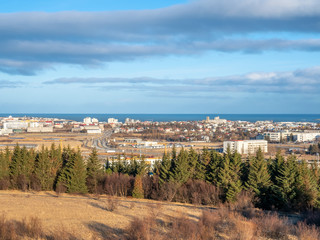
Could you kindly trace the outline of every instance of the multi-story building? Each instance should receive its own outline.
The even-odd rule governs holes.
[[[108,118],[108,124],[117,124],[118,123],[118,119],[112,118]]]
[[[268,152],[268,144],[266,140],[244,140],[240,141],[224,141],[223,144],[223,150],[226,154],[229,148],[231,152],[237,152],[241,154],[254,154],[258,151],[259,147],[264,153]]]
[[[288,138],[292,133],[289,131],[282,131],[280,132],[264,132],[265,139],[267,139],[271,142],[280,142],[282,140],[287,140]]]
[[[318,138],[320,137],[320,132],[305,132],[301,133],[297,133],[293,134],[293,140],[299,142],[307,142],[314,141]]]

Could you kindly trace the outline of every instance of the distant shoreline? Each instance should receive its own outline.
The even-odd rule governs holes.
[[[222,119],[225,119],[233,121],[247,121],[251,122],[262,121],[285,122],[309,122],[320,123],[320,114],[106,114],[94,114],[90,113],[72,114],[63,114],[59,113],[55,114],[53,113],[49,114],[33,113],[21,113],[17,114],[11,113],[1,113],[0,117],[7,117],[10,115],[14,117],[21,117],[25,116],[30,117],[56,118],[63,119],[68,119],[82,122],[85,117],[92,117],[96,118],[101,122],[105,121],[109,118],[117,118],[120,122],[124,122],[126,118],[136,119],[142,121],[162,122],[179,121],[198,121],[205,120],[208,115],[212,119],[218,116]]]

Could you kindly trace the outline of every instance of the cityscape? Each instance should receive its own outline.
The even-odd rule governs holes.
[[[318,0],[166,0],[158,1],[136,0],[57,0],[53,1],[33,0],[25,1],[11,0],[1,2],[0,16],[0,240],[268,240],[320,240],[320,5]]]

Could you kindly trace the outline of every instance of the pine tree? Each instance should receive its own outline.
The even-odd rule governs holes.
[[[186,151],[182,148],[179,153],[175,161],[172,160],[172,162],[170,172],[170,180],[179,184],[183,184],[184,183],[188,180],[190,176],[188,160],[188,152]]]
[[[275,159],[270,166],[269,172],[270,172],[271,180],[275,185],[276,181],[276,176],[277,176],[281,173],[279,172],[281,168],[284,163],[284,158],[281,154],[281,152],[279,149],[276,154],[276,158]]]
[[[160,184],[162,184],[167,181],[169,180],[170,174],[171,164],[171,160],[169,158],[168,154],[164,153],[162,159],[160,168],[159,172],[160,172],[159,176],[159,180]]]
[[[275,176],[275,180],[276,184],[272,187],[273,194],[275,198],[274,203],[277,207],[282,208],[292,209],[294,203],[297,196],[296,182],[297,176],[297,168],[296,164],[295,159],[294,157],[289,157],[286,161],[281,164],[279,169],[278,171],[278,175]]]
[[[297,195],[295,205],[298,208],[304,210],[304,209],[308,209],[312,207],[319,207],[319,192],[317,178],[312,170],[313,169],[309,169],[307,163],[303,160],[298,166],[298,173],[296,186],[297,190]]]
[[[0,154],[0,180],[4,178],[8,178],[10,174],[10,167],[9,169],[10,163],[10,158],[7,157],[6,154],[1,151]]]
[[[86,180],[87,175],[86,171],[86,167],[84,163],[79,149],[77,152],[76,152],[69,150],[71,149],[66,149],[64,152],[64,157],[65,163],[60,175],[59,176],[58,180],[57,185],[61,185],[64,186],[69,193],[86,193],[87,191]]]
[[[90,193],[97,193],[98,182],[101,177],[103,173],[102,168],[102,166],[98,158],[97,150],[94,147],[89,157],[87,164],[87,177],[86,182]]]
[[[206,170],[208,163],[209,165],[210,159],[210,152],[207,150],[209,149],[204,148],[201,153],[197,160],[196,164],[195,169],[194,177],[192,178],[205,181],[206,177]]]
[[[135,178],[134,184],[134,188],[132,193],[132,197],[137,198],[144,198],[144,192],[142,183],[142,179],[140,175],[137,175]]]
[[[52,170],[52,166],[50,161],[49,158],[49,153],[48,149],[43,146],[42,147],[41,151],[37,154],[35,164],[35,169],[34,171],[35,175],[40,182],[41,188],[41,190],[52,190],[54,181],[54,176],[51,175]]]
[[[221,155],[218,153],[214,151],[211,151],[210,157],[210,161],[206,169],[206,181],[207,181],[217,186],[218,182],[218,176],[221,165],[223,161]]]
[[[255,157],[250,158],[249,165],[249,170],[248,179],[246,183],[245,182],[245,187],[249,190],[251,190],[256,194],[254,195],[260,199],[260,204],[265,204],[267,197],[269,188],[271,184],[270,177],[268,170],[267,162],[265,160],[262,152],[260,148],[257,152]]]
[[[194,177],[196,173],[197,172],[196,167],[198,160],[199,157],[196,151],[191,147],[189,151],[188,152],[188,160],[190,176],[194,178]]]
[[[227,201],[228,202],[232,202],[236,201],[239,193],[241,192],[242,188],[242,183],[241,183],[239,174],[238,165],[237,161],[233,160],[235,162],[231,162],[230,159],[231,155],[227,153],[228,154],[225,154],[220,168],[218,174],[218,186],[222,188],[223,192],[223,197],[222,195],[223,200]]]

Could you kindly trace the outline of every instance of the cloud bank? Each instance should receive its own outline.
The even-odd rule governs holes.
[[[147,77],[135,78],[61,78],[43,82],[47,85],[54,84],[80,84],[87,88],[90,87],[100,89],[105,91],[124,90],[154,93],[164,93],[181,95],[186,94],[195,94],[192,96],[197,97],[197,94],[209,94],[213,92],[226,92],[230,93],[235,92],[273,93],[292,94],[301,93],[318,94],[320,90],[320,66],[311,68],[287,72],[255,72],[242,75],[238,75],[219,77],[213,77],[197,79],[160,79]]]
[[[122,61],[129,61],[141,58],[174,55],[185,55],[198,54],[211,51],[256,53],[266,51],[288,51],[292,50],[307,51],[320,51],[320,39],[316,37],[308,37],[296,39],[289,37],[270,38],[262,37],[263,33],[288,33],[317,36],[320,31],[320,5],[317,0],[284,0],[280,1],[272,0],[265,1],[261,0],[199,0],[183,4],[160,9],[150,10],[95,12],[64,12],[48,13],[42,12],[4,13],[0,14],[0,71],[10,74],[27,75],[32,75],[42,70],[53,67],[57,64],[72,64],[88,66],[96,66],[107,62]],[[261,38],[253,38],[252,34],[261,34]]]

